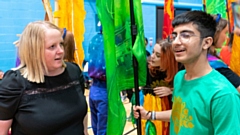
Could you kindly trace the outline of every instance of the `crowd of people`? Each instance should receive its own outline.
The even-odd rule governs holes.
[[[143,66],[147,66],[147,77],[146,85],[140,89],[144,94],[144,101],[142,106],[133,106],[134,117],[137,119],[141,118],[142,128],[142,134],[148,134],[151,132],[148,125],[152,125],[155,135],[173,135],[177,134],[184,135],[188,134],[195,135],[214,135],[212,134],[231,135],[240,134],[240,77],[230,69],[228,64],[226,64],[224,58],[217,54],[216,49],[221,48],[228,37],[228,24],[227,20],[223,19],[220,14],[215,15],[211,15],[201,11],[188,11],[175,17],[172,23],[173,31],[168,39],[159,39],[154,46],[152,53],[146,51],[147,59],[146,63],[138,63]],[[47,21],[36,21],[28,24],[24,29],[18,42],[18,63],[17,67],[5,72],[0,71],[0,134],[4,135],[8,134],[11,128],[11,135],[28,134],[40,135],[47,134],[73,134],[88,135],[88,126],[87,103],[85,95],[85,83],[84,74],[77,63],[74,56],[75,48],[74,34],[65,28],[60,28],[53,24]],[[97,35],[92,38],[88,49],[89,55],[88,70],[88,74],[91,79],[89,102],[90,106],[92,131],[96,135],[105,135],[107,127],[107,115],[108,103],[106,81],[106,69],[105,67],[103,34],[102,30]],[[148,40],[145,39],[146,45]],[[231,45],[231,41],[227,44]]]

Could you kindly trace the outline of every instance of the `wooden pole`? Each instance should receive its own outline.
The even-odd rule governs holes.
[[[44,8],[46,12],[47,17],[46,15],[45,18],[47,18],[50,22],[54,22],[53,21],[52,9],[49,1],[50,0],[42,0],[44,7]]]
[[[54,4],[55,12],[58,11],[59,11],[59,5],[58,0],[55,0]],[[54,22],[53,23],[58,26],[59,26],[59,21],[58,17],[54,17]]]

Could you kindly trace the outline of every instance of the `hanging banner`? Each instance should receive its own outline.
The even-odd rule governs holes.
[[[104,48],[106,64],[107,83],[108,99],[108,112],[107,135],[122,135],[124,128],[126,120],[126,114],[125,109],[120,98],[120,91],[122,90],[134,88],[134,79],[133,68],[132,55],[134,54],[139,64],[138,72],[139,78],[139,85],[144,86],[146,82],[146,53],[144,41],[144,36],[142,14],[141,0],[134,0],[134,12],[135,20],[137,27],[137,33],[136,40],[132,48],[131,34],[130,9],[129,0],[96,0],[98,16],[101,22],[103,30],[104,44]]]
[[[165,39],[170,35],[168,34],[171,34],[173,30],[172,23],[172,21],[174,17],[174,11],[173,0],[165,0],[164,3],[164,11],[163,26],[163,33],[162,38]]]
[[[61,28],[65,28],[70,31],[74,34],[76,48],[75,55],[76,61],[80,68],[81,67],[82,69],[82,64],[84,57],[84,51],[82,45],[82,43],[84,39],[84,34],[85,30],[84,25],[84,21],[86,13],[86,12],[84,9],[84,1],[82,0],[67,0],[69,1],[63,0],[58,0],[59,1],[54,4],[58,4],[54,6],[58,9],[54,12],[54,16],[55,20],[57,17],[57,21],[55,24],[59,26]]]
[[[221,14],[222,18],[227,19],[227,15],[226,10],[227,6],[226,8],[226,4],[224,0],[205,0],[206,4],[206,9],[207,13],[214,14]]]

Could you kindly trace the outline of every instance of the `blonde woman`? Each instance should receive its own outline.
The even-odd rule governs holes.
[[[82,73],[77,64],[75,64],[63,61],[64,57],[63,40],[61,32],[59,28],[49,22],[43,21],[36,21],[28,24],[21,35],[19,42],[19,57],[21,62],[18,68],[7,71],[3,79],[0,83],[0,134],[3,135],[7,134],[8,130],[11,128],[12,135],[27,134],[41,135],[54,134],[80,134],[82,135],[87,134],[86,129],[86,121],[87,105],[84,93],[84,83]]]

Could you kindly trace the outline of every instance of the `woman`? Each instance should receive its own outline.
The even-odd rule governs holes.
[[[60,29],[56,26],[49,22],[41,21],[28,23],[21,36],[19,42],[19,56],[21,63],[17,68],[7,71],[0,83],[0,134],[6,134],[11,126],[12,135],[27,134],[41,135],[60,134],[77,134],[82,135],[87,134],[86,120],[87,108],[86,100],[84,94],[84,82],[81,70],[79,68],[76,64],[63,61],[64,57],[63,41]]]
[[[171,109],[171,96],[173,88],[173,79],[175,75],[178,71],[178,64],[175,59],[172,50],[171,44],[166,40],[158,40],[154,47],[152,55],[148,65],[149,69],[147,80],[147,86],[143,87],[144,97],[144,102],[143,106],[146,110],[151,111],[160,111],[167,110]],[[152,121],[154,124],[156,128],[156,134],[161,135],[165,135],[169,134],[169,124],[168,122],[156,121]],[[144,135],[145,133],[145,126],[146,120],[142,120],[142,126],[143,130],[142,131]]]
[[[217,54],[216,51],[216,49],[221,49],[223,45],[223,43],[227,40],[228,30],[228,24],[227,20],[223,19],[220,14],[213,16],[217,23],[216,31],[214,36],[214,40],[213,44],[210,48],[208,53],[208,60],[212,68],[213,68],[223,75],[224,76],[234,85],[236,89],[240,92],[240,77],[229,68],[228,67],[221,59]]]
[[[75,51],[75,42],[73,33],[69,31],[65,28],[62,29],[63,36],[62,34],[64,49],[65,54],[64,56],[64,60],[70,62],[76,62],[75,59],[74,55]]]

